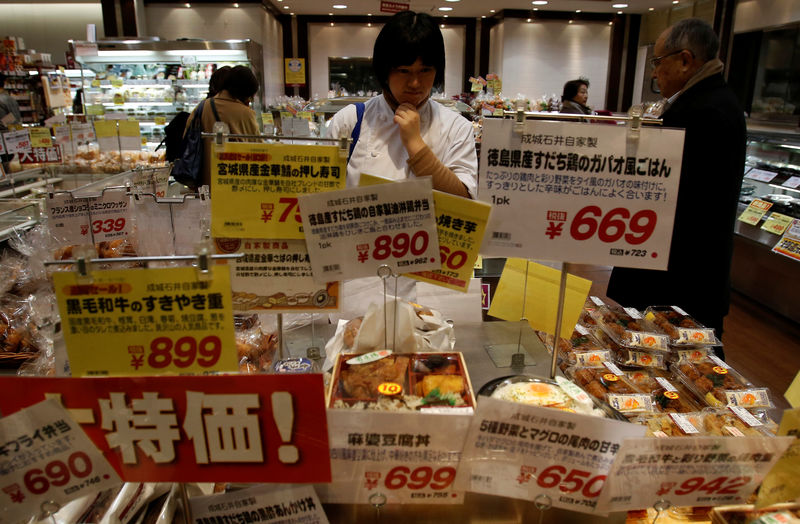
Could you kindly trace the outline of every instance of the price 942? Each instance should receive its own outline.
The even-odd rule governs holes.
[[[655,211],[647,209],[641,210],[632,215],[626,208],[614,208],[604,215],[602,210],[597,206],[591,205],[583,208],[577,212],[570,226],[570,234],[572,238],[579,241],[588,240],[596,234],[600,241],[607,243],[616,242],[623,238],[629,245],[639,245],[647,241],[653,233],[657,223],[657,215]]]

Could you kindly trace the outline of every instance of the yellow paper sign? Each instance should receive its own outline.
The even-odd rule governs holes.
[[[764,479],[759,490],[755,508],[762,508],[776,503],[793,501],[800,498],[800,483],[798,483],[798,471],[800,471],[800,409],[785,410],[778,431],[778,436],[795,436],[794,441],[770,471]]]
[[[516,258],[508,258],[489,309],[488,314],[507,321],[519,321],[523,314],[523,297],[526,297],[524,314],[532,328],[554,334],[555,328],[560,282],[560,271],[532,262]],[[591,286],[591,281],[569,274],[567,280],[561,330],[561,337],[569,339],[582,310]],[[527,285],[525,278],[527,265]]]
[[[30,135],[31,147],[51,147],[53,143],[51,138],[50,129],[42,127],[34,127],[29,129]]]
[[[155,121],[155,125],[165,125],[166,123],[166,117],[162,116],[156,116],[154,120]]]
[[[140,133],[140,126],[138,120],[119,120],[119,135],[122,137],[139,137]]]
[[[97,79],[91,81],[91,87],[93,87],[97,88],[101,86],[101,81]]]
[[[772,203],[758,199],[754,199],[745,210],[738,218],[738,220],[754,226],[757,225],[766,212],[772,207]]]
[[[142,146],[146,146],[147,144],[147,138],[143,136],[141,138],[141,144]]]
[[[57,272],[53,277],[71,369],[73,376],[180,374],[236,371],[238,367],[231,302],[230,276],[228,266],[212,266],[212,278],[200,280],[198,270],[191,268],[130,269],[91,272],[91,281],[83,282],[76,272]]]
[[[504,116],[504,109],[500,108],[496,108],[493,112],[493,116],[500,116],[500,117]]]
[[[301,58],[287,58],[285,61],[285,84],[295,86],[305,85],[306,81],[306,74],[305,59]]]
[[[297,194],[337,190],[345,188],[346,176],[346,159],[340,155],[338,146],[241,143],[227,143],[221,148],[214,147],[212,154],[211,181],[213,198],[211,202],[212,218],[212,236],[217,237],[288,239],[304,239],[298,204]]]
[[[304,111],[300,111],[302,112],[298,112],[298,117],[302,119],[306,120],[310,122],[313,122],[313,114],[312,112]]]
[[[86,106],[86,115],[103,115],[105,111],[103,104],[91,104]]]
[[[274,125],[274,118],[272,113],[270,112],[264,112],[266,113],[262,113],[262,124],[265,125]]]
[[[291,112],[287,111],[282,111],[280,112],[280,116],[283,120],[283,118],[291,118],[295,115]]]
[[[111,85],[116,88],[124,87],[123,86],[125,81],[121,78],[116,77],[112,79],[111,80]]]
[[[125,101],[123,95],[119,93],[115,93],[113,96],[113,103],[116,105],[124,105]]]
[[[94,122],[95,134],[97,138],[104,138],[113,137],[117,136],[117,121],[113,120],[97,120]]]
[[[769,215],[761,226],[761,229],[777,235],[782,235],[791,224],[793,220],[793,217],[774,212]]]
[[[474,264],[473,269],[478,270],[482,270],[483,268],[483,257],[479,254]]]
[[[793,408],[800,408],[800,373],[798,373],[791,384],[784,394],[784,396]]]

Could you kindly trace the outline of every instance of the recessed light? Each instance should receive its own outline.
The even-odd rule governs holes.
[[[284,10],[285,9],[287,10],[291,8],[288,6],[284,6]]]
[[[611,26],[613,25],[613,22],[609,22],[608,25]]]
[[[451,2],[458,2],[461,0],[446,0],[444,1]]]
[[[185,3],[185,7],[187,8],[191,8],[191,4],[189,3]]]
[[[612,7],[617,9],[621,9],[629,7],[628,6],[628,4],[624,3],[615,3],[617,4],[612,4]]]
[[[533,8],[533,11],[537,11],[540,9],[538,8]]]
[[[573,20],[569,20],[569,22],[567,23],[572,24],[573,22]]]
[[[441,24],[440,27],[443,28],[446,26],[443,24]]]
[[[617,11],[617,14],[623,14],[623,12],[621,11]]]
[[[491,8],[490,13],[494,13],[497,11],[493,9],[492,10]]]
[[[653,11],[656,9],[653,7],[651,7],[647,10],[649,11]]]
[[[233,6],[235,8],[239,8],[239,4],[238,3],[234,3]]]
[[[454,9],[451,7],[439,7],[438,10],[441,11],[446,12],[451,11]]]
[[[372,27],[372,24],[371,23],[367,23],[367,27]]]
[[[334,22],[331,22],[330,25],[332,27],[334,27]]]
[[[349,6],[342,4],[336,4],[332,6],[332,8],[337,9],[345,9]]]
[[[673,3],[674,4],[678,4],[679,2],[679,0],[673,0],[672,4]]]
[[[481,15],[481,18],[484,19],[487,17],[485,15]]]
[[[442,16],[445,18],[448,18],[449,15],[446,14]]]
[[[372,16],[372,13],[368,13],[367,16]]]
[[[525,21],[528,23],[530,23],[532,19],[530,18],[529,18]]]
[[[545,0],[533,0],[531,3],[534,5],[547,5],[549,1]]]
[[[579,9],[575,10],[575,13],[579,13],[583,12]]]

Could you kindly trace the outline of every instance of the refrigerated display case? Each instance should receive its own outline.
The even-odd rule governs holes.
[[[246,65],[252,69],[260,85],[260,93],[263,93],[263,57],[261,45],[251,40],[189,40],[165,41],[155,38],[135,40],[103,40],[96,43],[97,54],[93,54],[94,46],[90,42],[70,41],[70,49],[79,65],[84,108],[86,115],[110,115],[138,120],[149,150],[156,147],[164,137],[164,128],[179,111],[190,112],[207,94],[209,77],[220,66]],[[262,102],[258,99],[253,102],[253,108],[257,115],[261,112]]]

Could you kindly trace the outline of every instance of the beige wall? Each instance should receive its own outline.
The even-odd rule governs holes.
[[[53,63],[65,64],[65,53],[68,49],[67,41],[71,39],[78,40],[86,40],[86,25],[92,23],[96,25],[98,39],[103,36],[102,10],[100,0],[75,3],[22,2],[15,3],[9,2],[0,3],[0,35],[21,36],[24,40],[26,48],[51,54]]]
[[[800,21],[800,1],[796,0],[739,0],[736,11],[734,25],[734,33],[753,31],[780,26]]]

